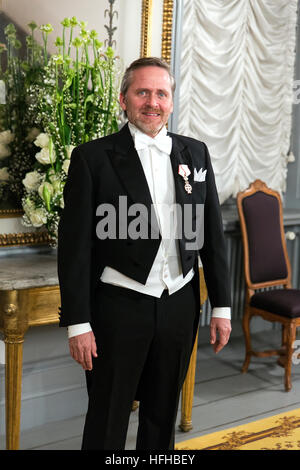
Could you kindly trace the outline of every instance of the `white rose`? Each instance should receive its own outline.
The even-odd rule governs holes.
[[[38,208],[30,212],[29,217],[31,222],[34,227],[40,227],[47,222],[47,217],[45,212],[42,208]]]
[[[24,179],[22,180],[23,184],[28,191],[33,191],[37,190],[39,185],[40,185],[41,180],[41,176],[37,171],[33,171],[26,174]]]
[[[40,130],[38,128],[34,127],[30,129],[27,135],[26,140],[31,142],[35,139],[36,139],[39,134],[40,134]]]
[[[15,135],[9,130],[4,131],[0,132],[0,143],[3,144],[7,144],[11,143],[14,139]]]
[[[0,168],[0,181],[5,182],[9,180],[9,175],[7,167],[2,167],[4,168]]]
[[[41,151],[36,154],[35,157],[41,164],[47,164],[54,163],[56,159],[56,155],[54,150],[52,150],[52,152],[51,161],[50,158],[49,148],[45,147],[44,146]]]
[[[11,155],[11,151],[10,151],[9,147],[6,147],[8,146],[2,143],[0,143],[0,160],[2,160]]]
[[[40,133],[37,137],[35,141],[34,142],[35,145],[42,148],[47,147],[49,144],[49,136],[45,133]]]
[[[70,160],[68,159],[66,159],[63,164],[62,167],[63,170],[67,175],[68,173],[70,162]]]

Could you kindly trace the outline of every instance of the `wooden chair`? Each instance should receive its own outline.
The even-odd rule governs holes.
[[[291,390],[291,374],[293,346],[296,336],[296,329],[300,324],[300,290],[292,289],[290,263],[288,257],[283,224],[282,205],[280,195],[275,191],[267,187],[265,183],[260,180],[255,180],[245,191],[238,193],[237,198],[238,211],[240,220],[244,253],[244,267],[246,286],[246,294],[245,309],[243,319],[243,329],[245,337],[246,354],[242,372],[247,372],[251,356],[264,357],[276,355],[280,356],[277,362],[285,368],[285,391]],[[282,323],[282,345],[280,349],[258,352],[253,350],[251,346],[250,331],[250,321],[253,316],[259,316],[268,321]]]

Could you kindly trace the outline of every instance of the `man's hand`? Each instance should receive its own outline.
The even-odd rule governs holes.
[[[89,331],[89,332],[85,333],[69,338],[69,343],[70,353],[73,358],[80,364],[81,364],[84,370],[92,370],[92,357],[97,357],[97,350],[95,338],[93,332]]]
[[[218,353],[227,343],[229,339],[231,331],[231,322],[229,319],[219,318],[212,318],[210,325],[210,344],[213,344],[215,353]],[[218,340],[217,337],[217,332],[218,334]]]

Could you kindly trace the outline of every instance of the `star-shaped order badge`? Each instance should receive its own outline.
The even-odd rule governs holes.
[[[180,164],[178,170],[178,174],[182,176],[185,182],[184,188],[187,193],[190,194],[191,194],[192,190],[192,186],[190,184],[188,180],[188,176],[192,173],[191,172],[188,167],[188,165],[182,164]]]

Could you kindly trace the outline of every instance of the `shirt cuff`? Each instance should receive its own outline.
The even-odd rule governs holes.
[[[90,331],[92,331],[92,329],[90,325],[90,323],[86,322],[88,323],[84,323],[72,325],[68,326],[68,338],[89,332]]]
[[[214,318],[218,318],[231,319],[231,308],[229,307],[216,307],[212,309],[212,317]]]

